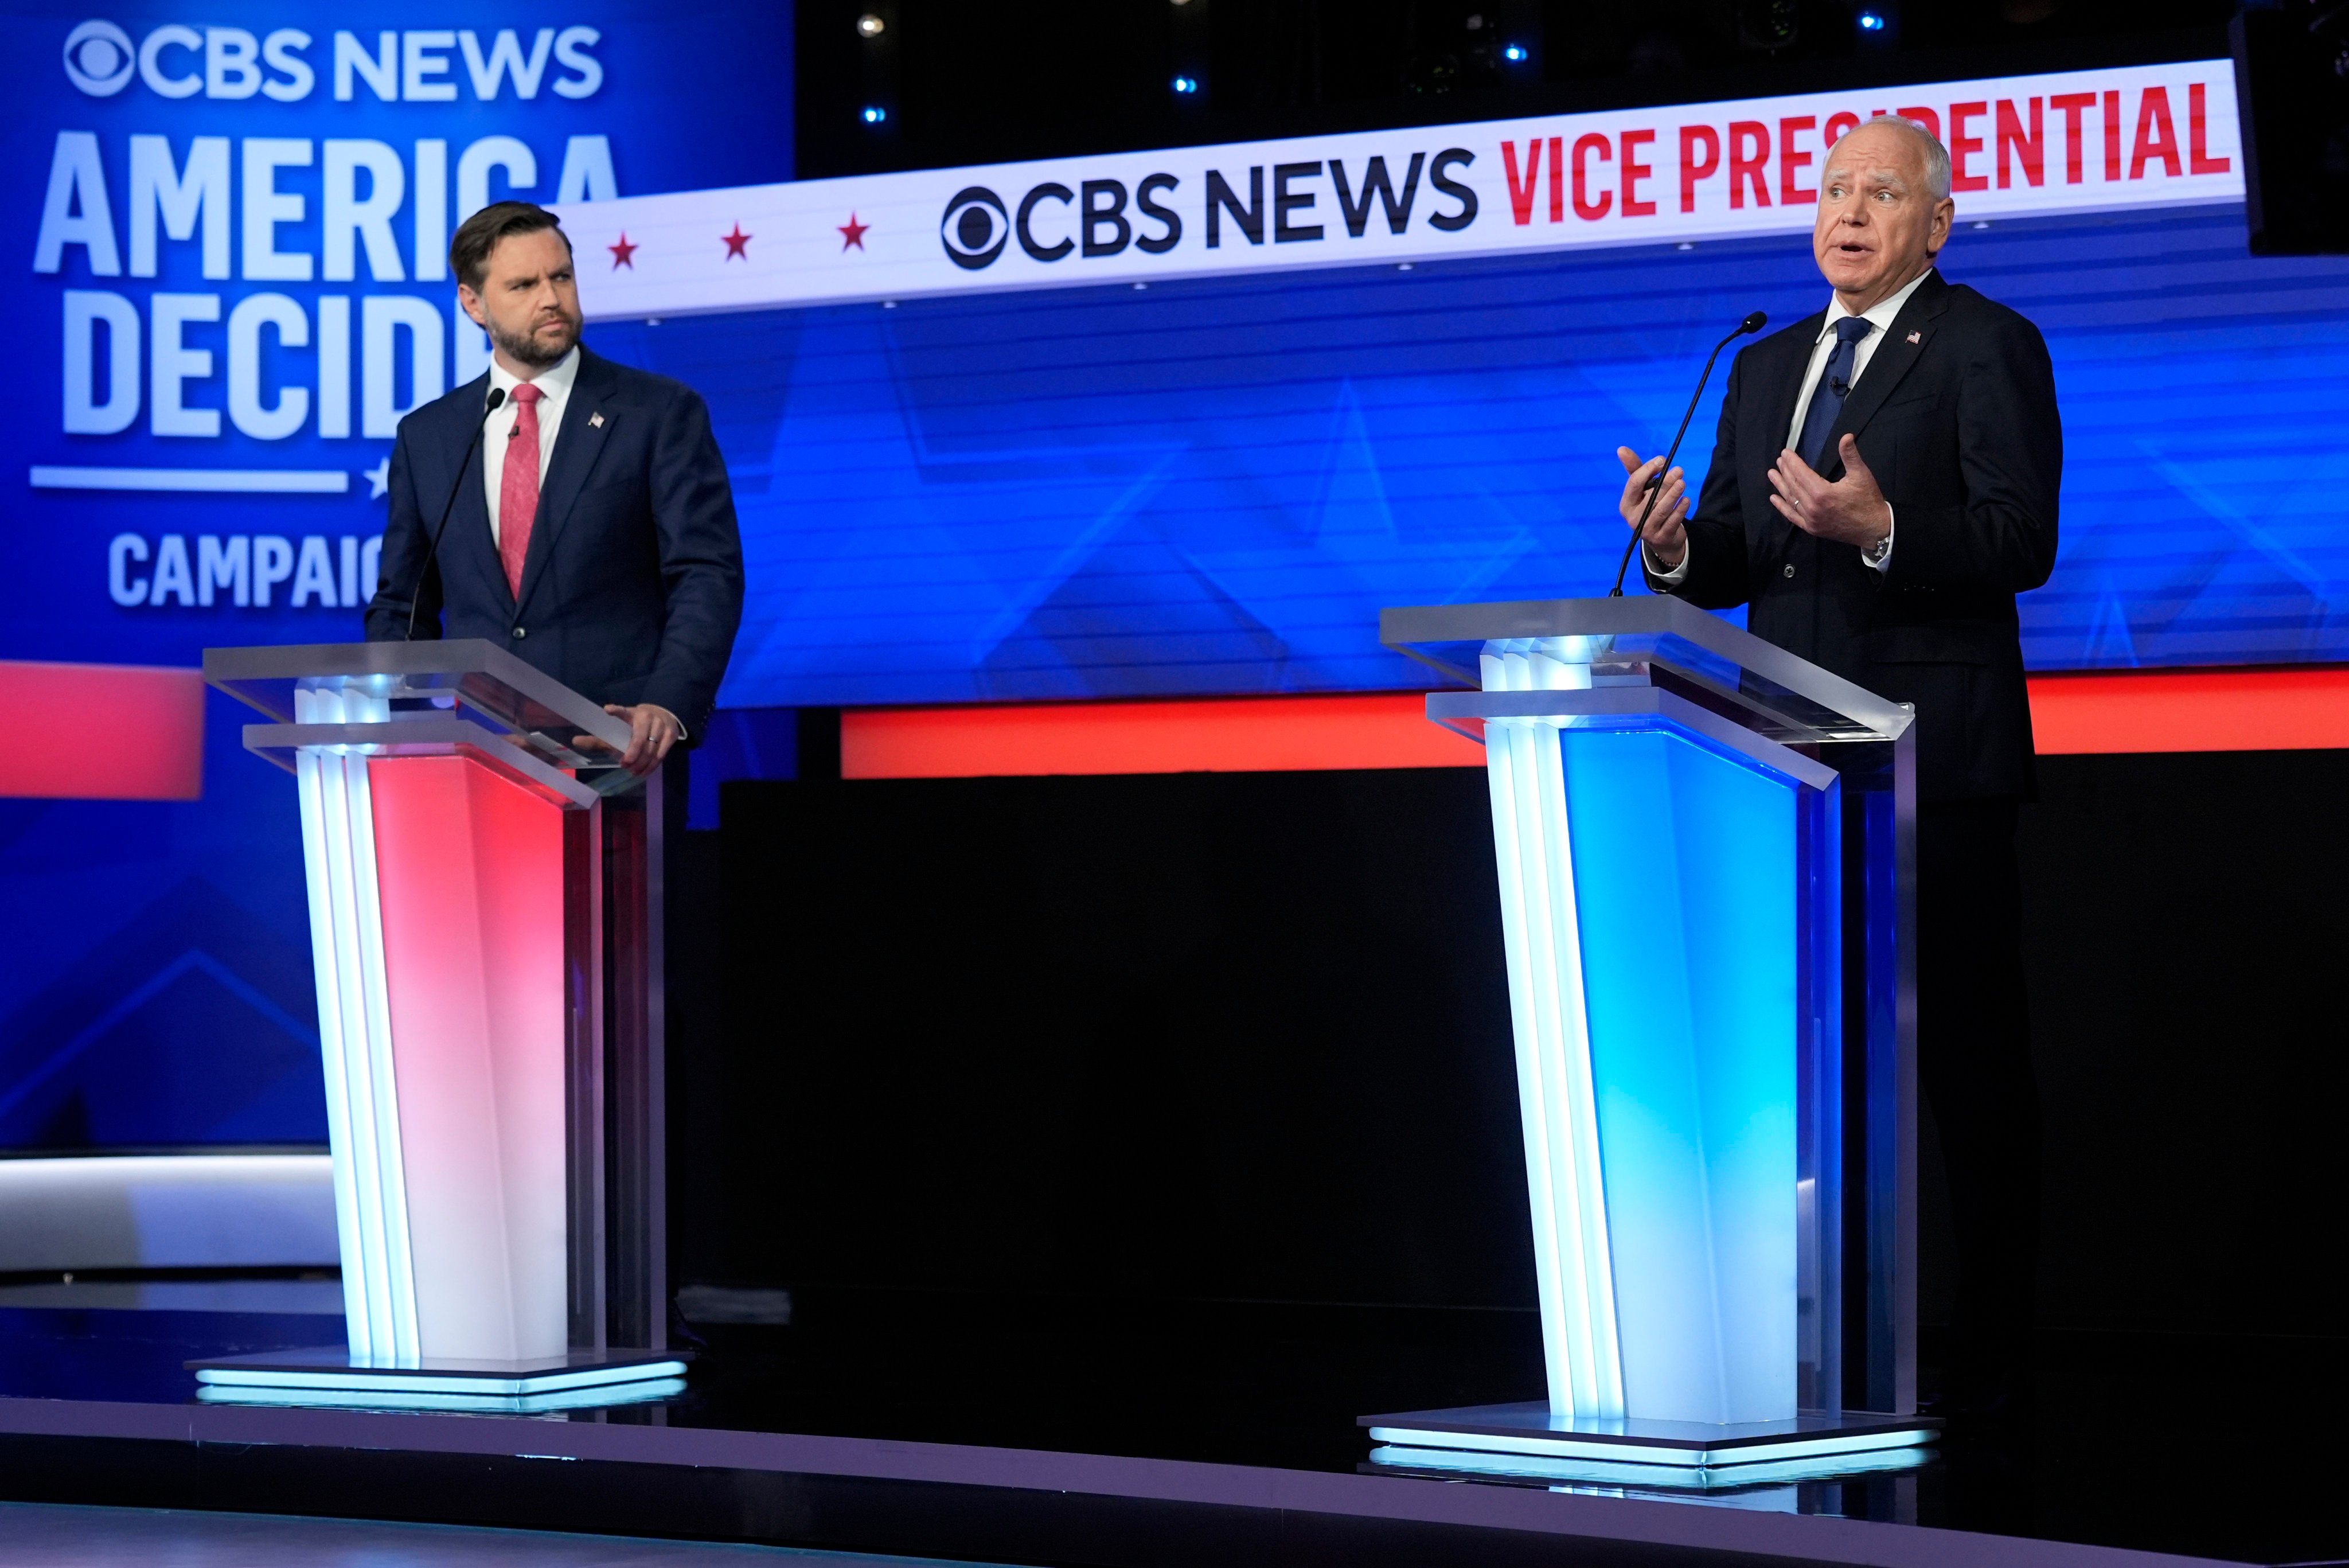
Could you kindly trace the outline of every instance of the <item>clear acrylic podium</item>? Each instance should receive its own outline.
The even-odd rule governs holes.
[[[1937,1423],[1915,1416],[1913,868],[1913,714],[1674,597],[1635,597],[1387,609],[1381,641],[1477,690],[1431,693],[1427,714],[1485,745],[1548,1386],[1542,1402],[1367,1417],[1381,1464],[1633,1481],[1733,1472],[1746,1478],[1911,1462]]]
[[[628,726],[492,642],[478,639],[208,649],[205,679],[271,721],[245,727],[245,747],[295,774],[309,905],[346,1310],[346,1348],[192,1362],[206,1398],[542,1409],[673,1393],[686,1367],[666,1347],[660,787],[573,747],[583,734],[625,748]]]

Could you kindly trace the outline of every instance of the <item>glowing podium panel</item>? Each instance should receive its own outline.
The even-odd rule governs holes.
[[[274,721],[245,728],[246,747],[295,774],[309,901],[347,1323],[345,1348],[192,1363],[207,1397],[531,1407],[532,1400],[574,1404],[676,1377],[684,1365],[667,1354],[661,1233],[660,801],[658,774],[647,784],[573,747],[582,734],[626,747],[627,726],[492,643],[464,640],[208,650],[205,678]]]
[[[1642,597],[1387,610],[1381,640],[1478,690],[1430,694],[1429,716],[1485,744],[1548,1395],[1535,1404],[1367,1417],[1382,1463],[1448,1469],[1679,1469],[1810,1462],[1831,1467],[1926,1441],[1933,1423],[1914,1418],[1912,870],[1912,714],[1674,598]]]

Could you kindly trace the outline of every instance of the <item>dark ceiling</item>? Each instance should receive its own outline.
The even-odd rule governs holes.
[[[800,178],[1434,122],[2226,55],[2230,0],[1638,0],[1603,6],[1560,0],[798,0],[798,130]]]

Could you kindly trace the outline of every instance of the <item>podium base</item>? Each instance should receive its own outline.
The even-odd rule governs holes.
[[[677,1352],[623,1349],[571,1352],[560,1356],[517,1360],[429,1358],[413,1366],[356,1366],[344,1349],[333,1346],[192,1360],[183,1364],[198,1379],[202,1402],[471,1411],[526,1414],[646,1402],[682,1393],[688,1357]]]
[[[1379,1469],[1707,1490],[1817,1479],[1923,1464],[1941,1422],[1935,1418],[1868,1412],[1805,1413],[1788,1420],[1730,1425],[1632,1419],[1604,1421],[1556,1416],[1546,1402],[1526,1403],[1370,1416],[1360,1418],[1374,1444],[1371,1463]]]

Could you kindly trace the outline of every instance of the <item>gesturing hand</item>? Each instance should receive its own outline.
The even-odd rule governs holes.
[[[1667,569],[1677,568],[1686,553],[1687,538],[1683,524],[1687,500],[1682,469],[1673,468],[1665,474],[1652,513],[1649,513],[1648,484],[1664,461],[1661,456],[1642,462],[1631,448],[1619,447],[1617,455],[1628,476],[1618,507],[1627,525],[1636,529],[1644,512],[1649,518],[1644,535],[1646,546]]]
[[[1844,478],[1830,484],[1790,449],[1784,451],[1767,476],[1776,493],[1770,497],[1771,504],[1794,525],[1817,537],[1852,545],[1864,550],[1874,546],[1891,531],[1891,510],[1873,473],[1860,455],[1854,435],[1843,435],[1838,449],[1846,470]]]

